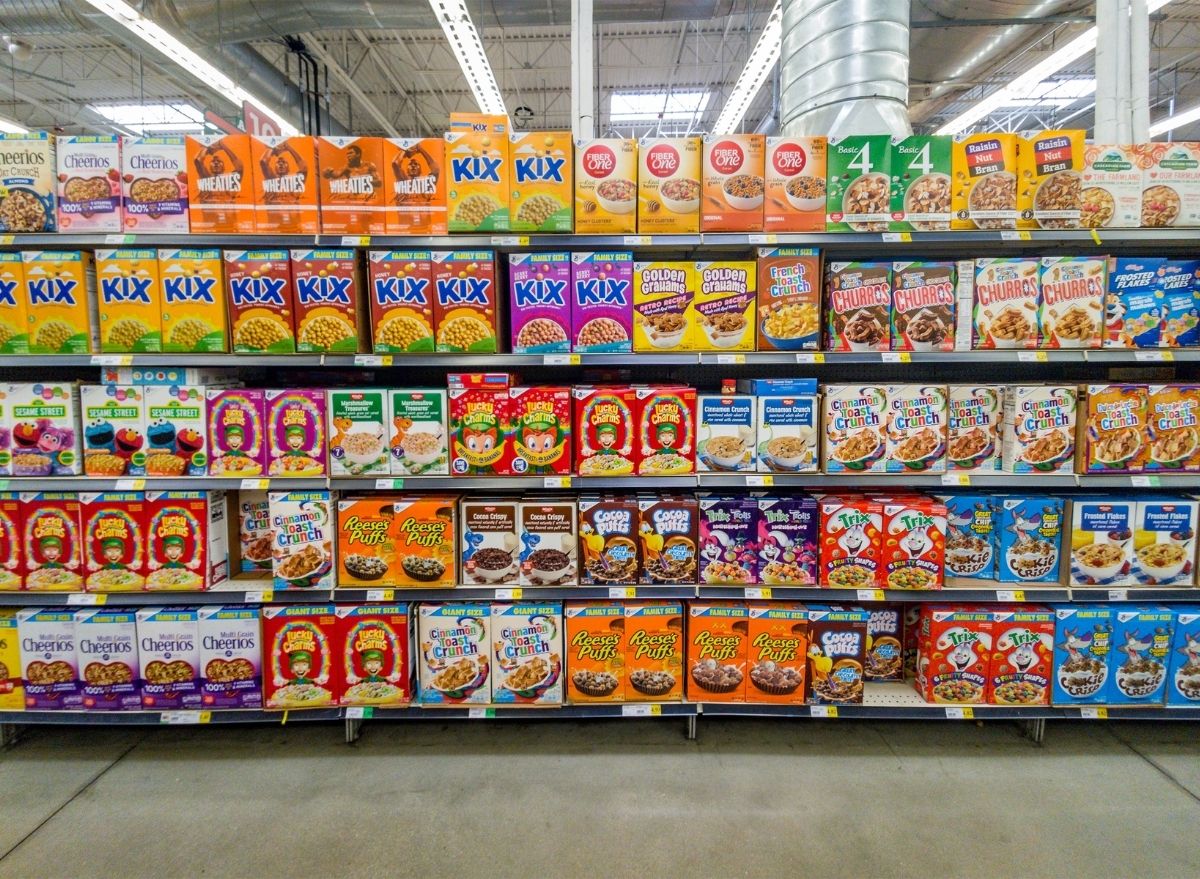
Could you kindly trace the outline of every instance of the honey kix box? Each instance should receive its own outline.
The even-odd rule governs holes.
[[[492,121],[480,123],[468,130],[453,130],[445,134],[445,157],[447,165],[447,194],[448,228],[450,232],[487,232],[508,231],[510,227],[509,204],[511,193],[507,121],[505,117],[495,117]]]
[[[105,353],[156,353],[162,350],[161,320],[162,306],[158,258],[155,249],[139,248],[98,249],[95,253],[98,294],[98,309],[100,350]]]
[[[352,249],[321,248],[305,250],[292,250],[290,254],[295,300],[296,351],[303,353],[353,353],[359,350],[360,342],[366,335],[366,311],[362,306],[360,293],[362,286],[361,270],[356,251]]]
[[[635,139],[603,138],[599,139],[576,139],[575,144],[575,233],[580,234],[618,234],[635,232],[637,221],[638,144]]]
[[[160,249],[157,254],[162,298],[161,330],[163,351],[169,353],[193,353],[224,352],[229,350],[226,311],[226,292],[224,280],[224,267],[220,249]]]
[[[368,295],[373,351],[377,353],[429,353],[434,351],[435,295],[432,278],[431,252],[426,250],[371,250],[368,255]]]
[[[381,169],[383,154],[381,137],[317,137],[317,160],[320,167],[320,202],[321,232],[328,234],[384,234],[384,189]]]
[[[514,231],[543,232],[572,232],[573,176],[573,155],[572,136],[569,131],[541,132],[514,132],[509,135],[509,174],[511,189],[509,204],[510,228]]]
[[[498,349],[497,290],[494,252],[489,250],[461,250],[457,251],[435,251],[431,253],[432,279],[435,295],[436,350],[440,352],[465,353],[495,353]]]
[[[701,139],[697,137],[671,138],[656,138],[646,137],[639,142],[638,199],[638,230],[643,233],[673,234],[698,232],[701,194]]]
[[[90,305],[95,293],[95,274],[91,254],[85,251],[24,251],[22,255],[26,289],[25,294],[29,336],[29,353],[37,354],[89,353],[98,341],[93,339],[94,329]]]
[[[194,234],[216,233],[249,234],[254,232],[254,191],[251,167],[249,136],[242,134],[188,136],[185,142],[188,172],[188,210],[190,231]]]
[[[444,235],[447,231],[445,152],[444,141],[440,138],[386,138],[382,140],[386,204],[385,208],[385,226],[388,235]]]
[[[2,252],[0,256],[0,354],[27,354],[29,341],[27,302],[25,276],[21,252]]]
[[[228,287],[230,319],[235,353],[280,354],[296,352],[296,338],[291,266],[288,250],[224,250],[226,282]]]

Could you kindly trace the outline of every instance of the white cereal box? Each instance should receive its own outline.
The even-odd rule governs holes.
[[[1039,309],[1040,301],[1039,282],[1040,264],[1037,258],[976,259],[973,343],[975,349],[1016,348],[1037,348],[1039,340]]]
[[[96,231],[115,232],[121,231],[121,172],[120,139],[117,135],[78,135],[57,137],[58,195],[58,227],[61,232]]]
[[[1050,385],[1019,385],[1008,387],[1005,393],[1002,450],[1002,470],[1015,473],[1068,472],[1073,471],[1078,394],[1074,386]]]
[[[142,707],[148,710],[177,709],[196,709],[202,706],[199,626],[197,609],[186,607],[140,608],[137,613],[138,642],[142,684]]]
[[[141,706],[138,683],[140,679],[138,637],[134,611],[102,609],[77,611],[75,622],[76,659],[83,695],[83,708],[87,710],[139,710]]]
[[[947,469],[951,471],[972,471],[976,472],[999,471],[1001,464],[1001,451],[1000,444],[1005,388],[1001,385],[949,385],[948,390],[948,422]]]
[[[183,136],[123,137],[121,151],[121,171],[123,229],[130,232],[185,232],[189,231],[186,153]]]
[[[135,386],[110,385],[84,385],[81,390],[84,468],[85,475],[101,477],[146,476],[144,388]]]
[[[560,602],[493,604],[491,608],[491,638],[493,650],[492,701],[498,704],[557,705],[563,702],[563,663],[562,606]]]
[[[332,476],[366,476],[387,475],[390,471],[390,455],[388,443],[391,419],[388,390],[379,388],[331,389],[327,391],[327,406],[330,470]]]
[[[205,708],[263,708],[262,679],[262,656],[261,613],[257,606],[228,605],[203,607],[198,610],[202,703]]]
[[[54,137],[46,132],[31,132],[18,134],[0,133],[0,232],[17,233],[54,232],[57,226],[55,199],[57,174]]]
[[[490,662],[492,640],[490,636],[490,608],[486,603],[421,604],[419,608],[417,628],[418,652],[417,658],[419,703],[429,705],[486,704],[491,701]]]
[[[1082,178],[1080,226],[1084,228],[1135,228],[1140,224],[1142,179],[1143,172],[1141,164],[1144,146],[1129,144],[1090,144],[1085,147]]]
[[[756,397],[748,395],[718,395],[700,394],[697,400],[698,429],[697,446],[697,471],[753,471],[755,467],[757,444],[756,420]]]
[[[948,414],[946,386],[903,384],[887,386],[887,418],[886,471],[896,473],[942,473],[946,468],[945,458]]]
[[[1105,257],[1064,257],[1042,257],[1040,271],[1041,305],[1039,320],[1041,331],[1041,348],[1100,348],[1103,340],[1105,323],[1105,302],[1107,261]]]
[[[1117,585],[1129,585],[1134,583],[1132,568],[1134,553],[1133,530],[1135,525],[1137,501],[1110,497],[1073,497],[1071,501],[1072,521],[1071,540],[1070,585],[1100,586]]]
[[[1141,226],[1153,228],[1174,227],[1194,227],[1200,225],[1200,142],[1151,143],[1146,150],[1143,166],[1141,213]]]
[[[82,708],[83,696],[76,650],[75,611],[71,609],[30,608],[17,611],[18,636],[21,644],[20,653],[27,708],[31,710],[77,710]]]
[[[824,424],[823,460],[826,473],[858,472],[886,472],[886,439],[888,419],[887,388],[883,386],[841,385],[825,385],[823,398]]]
[[[1140,584],[1156,586],[1163,585],[1190,585],[1196,582],[1195,558],[1196,550],[1196,530],[1200,508],[1200,503],[1193,499],[1163,496],[1140,499],[1137,504],[1133,535],[1133,578]]]

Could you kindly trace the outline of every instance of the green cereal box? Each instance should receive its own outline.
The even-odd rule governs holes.
[[[330,472],[332,476],[359,476],[388,475],[390,471],[390,454],[387,440],[391,429],[390,419],[389,391],[378,388],[360,389],[332,389],[327,392],[327,406]]]
[[[879,232],[888,231],[891,218],[891,138],[887,135],[869,135],[829,139],[827,157],[826,231]]]
[[[446,421],[447,417],[447,391],[438,389],[402,389],[388,391],[392,425],[389,444],[392,474],[400,476],[435,475],[449,475]]]
[[[891,189],[890,193],[891,225],[892,231],[949,231],[951,215],[952,138],[948,136],[915,135],[905,138],[891,138]]]

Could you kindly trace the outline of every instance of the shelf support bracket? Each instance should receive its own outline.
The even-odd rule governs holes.
[[[1036,744],[1040,745],[1044,742],[1046,723],[1045,718],[1037,718],[1039,719],[1023,720],[1019,721],[1020,727],[1024,735]]]
[[[363,724],[363,719],[345,719],[345,740],[347,744],[354,744],[360,737]]]

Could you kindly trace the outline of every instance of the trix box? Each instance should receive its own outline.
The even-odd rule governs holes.
[[[571,313],[570,289],[571,285],[571,256],[566,252],[545,253],[515,253],[509,255],[509,277],[511,350],[515,353],[549,353],[570,351]]]
[[[633,254],[627,251],[607,252],[577,252],[572,254],[571,332],[572,350],[583,353],[602,352],[628,352],[632,350],[633,318],[632,300]]]

